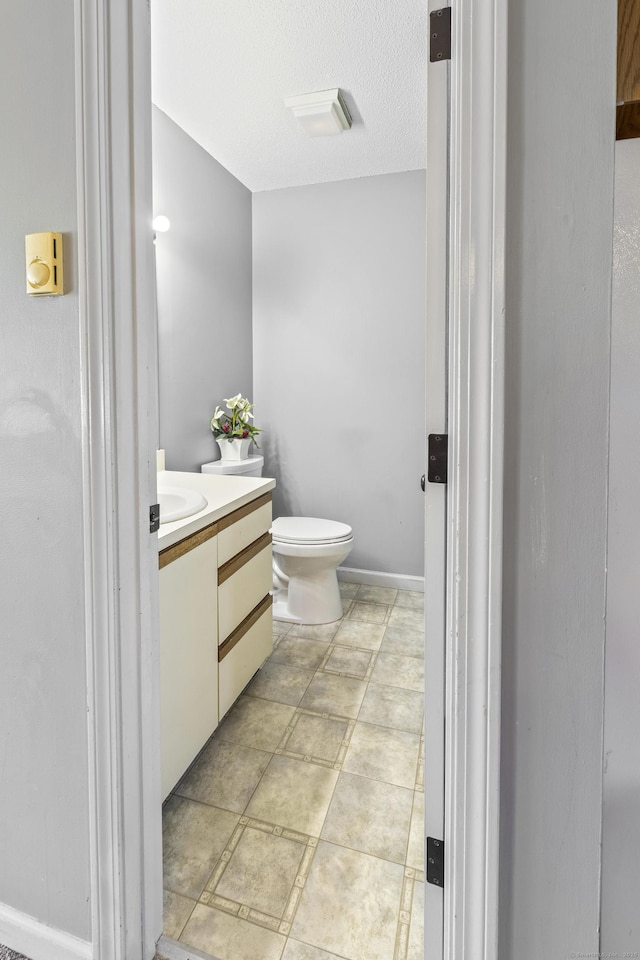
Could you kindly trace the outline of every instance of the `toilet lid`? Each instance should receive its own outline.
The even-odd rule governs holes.
[[[272,536],[274,540],[290,543],[321,543],[346,541],[352,537],[352,528],[346,524],[340,522],[317,518],[297,517],[281,517],[274,520],[272,526]]]

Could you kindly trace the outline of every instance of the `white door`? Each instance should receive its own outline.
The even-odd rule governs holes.
[[[447,245],[449,214],[448,160],[449,150],[449,61],[429,61],[427,75],[427,222],[426,411],[426,434],[440,436],[447,434],[447,406],[448,254]],[[429,482],[429,450],[427,446],[425,461],[427,465],[425,492],[425,838],[444,843],[445,698],[446,576],[446,530],[447,486],[440,482]],[[434,869],[425,869],[425,960],[443,960],[443,887],[427,880]],[[442,0],[430,0],[429,11],[443,9]],[[434,868],[428,861],[432,851],[425,850],[425,868]]]
[[[504,276],[504,228],[506,180],[506,0],[486,0],[480,15],[473,0],[451,0],[451,59],[429,62],[427,82],[427,305],[426,412],[427,434],[448,433],[447,484],[425,484],[425,836],[442,842],[443,886],[425,882],[425,959],[430,960],[494,960],[497,956],[497,877],[499,820],[501,594]],[[429,0],[429,13],[444,6],[437,0]],[[430,34],[442,29],[432,17]]]

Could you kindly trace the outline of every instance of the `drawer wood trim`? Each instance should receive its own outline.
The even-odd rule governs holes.
[[[175,544],[160,551],[158,558],[160,570],[169,564],[207,541],[218,534],[218,523],[214,522]]]
[[[221,585],[248,562],[256,556],[267,546],[271,544],[272,538],[270,533],[265,533],[243,550],[224,564],[218,570],[218,586]]]
[[[219,532],[225,529],[261,507],[271,502],[272,496],[269,492],[244,505],[226,516],[219,519],[218,524]]]
[[[272,605],[272,597],[269,593],[235,629],[225,641],[218,649],[218,662],[222,661],[225,657],[237,644],[248,631]]]

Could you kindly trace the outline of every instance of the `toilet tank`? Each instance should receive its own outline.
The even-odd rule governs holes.
[[[242,475],[252,477],[261,477],[264,464],[264,457],[260,455],[254,455],[242,460],[216,460],[201,465],[201,472],[207,474],[230,475]]]

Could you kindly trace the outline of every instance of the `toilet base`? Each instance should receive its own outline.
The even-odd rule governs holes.
[[[285,622],[315,625],[335,622],[343,617],[343,608],[335,568],[323,572],[319,577],[317,573],[314,577],[291,576],[286,586],[282,587],[274,594],[273,619]]]

